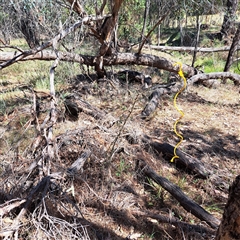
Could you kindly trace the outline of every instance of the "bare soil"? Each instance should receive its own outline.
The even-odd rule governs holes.
[[[61,173],[62,178],[55,182],[57,190],[50,191],[44,198],[45,208],[41,208],[38,202],[33,203],[21,223],[19,234],[20,239],[55,239],[57,238],[45,230],[51,228],[51,221],[56,223],[56,219],[62,219],[62,227],[67,222],[72,223],[76,220],[85,231],[83,239],[187,239],[214,239],[214,229],[206,233],[201,233],[188,229],[182,229],[169,223],[164,223],[148,216],[147,213],[163,215],[170,219],[174,217],[184,222],[210,228],[207,224],[201,221],[185,210],[178,203],[168,192],[138,171],[137,167],[137,159],[142,158],[159,174],[177,185],[191,198],[220,220],[227,200],[229,186],[239,173],[240,162],[240,106],[239,89],[231,83],[219,84],[214,90],[201,86],[191,86],[178,97],[177,103],[184,113],[184,116],[178,125],[179,132],[183,135],[184,139],[179,149],[200,160],[211,169],[212,175],[206,179],[201,179],[170,162],[165,156],[157,154],[151,149],[146,150],[142,137],[146,135],[161,143],[177,144],[179,140],[173,130],[173,125],[179,114],[173,105],[173,94],[163,96],[156,112],[150,117],[146,119],[141,119],[141,112],[146,104],[151,91],[142,89],[139,84],[115,85],[110,81],[93,81],[72,79],[64,91],[73,94],[78,94],[83,100],[96,107],[104,114],[103,118],[96,118],[83,111],[79,113],[78,118],[74,119],[68,116],[64,104],[64,97],[58,94],[58,121],[54,127],[56,157],[51,164],[51,172]],[[1,180],[0,205],[12,199],[29,197],[29,188],[25,185],[19,185],[23,176],[27,175],[30,166],[43,150],[44,141],[40,145],[33,156],[33,144],[37,136],[37,122],[31,122],[33,93],[28,89],[24,89],[16,96],[12,95],[5,103],[10,107],[0,116],[0,162]],[[91,155],[85,163],[82,170],[70,180],[64,175],[71,164],[86,150],[91,150]],[[36,94],[39,101],[40,113],[37,117],[40,125],[48,114],[49,103],[48,93],[38,91]],[[11,227],[14,220],[19,213],[19,207],[0,218],[2,228]],[[27,179],[35,187],[40,180],[37,169]],[[66,227],[67,235],[63,239],[73,239],[73,233]],[[40,219],[41,209],[45,209],[45,215],[49,219]],[[47,224],[39,227],[42,220]],[[1,86],[3,90],[7,86]]]

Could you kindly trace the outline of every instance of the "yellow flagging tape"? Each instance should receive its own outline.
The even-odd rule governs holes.
[[[174,158],[175,159],[180,157],[176,154],[176,151],[178,147],[181,143],[183,141],[183,137],[177,130],[177,125],[179,121],[183,118],[184,114],[184,112],[178,108],[177,103],[177,98],[180,93],[185,90],[185,89],[187,85],[187,81],[185,77],[184,76],[182,69],[182,63],[177,62],[176,65],[179,65],[179,70],[178,72],[179,76],[183,79],[184,83],[182,88],[175,94],[174,99],[174,106],[181,115],[175,122],[174,125],[174,131],[176,135],[180,138],[180,141],[175,145],[174,150],[174,155],[171,160],[171,162],[174,162]]]

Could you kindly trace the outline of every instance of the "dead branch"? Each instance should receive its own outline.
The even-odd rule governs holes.
[[[162,16],[159,18],[159,19],[149,32],[145,38],[144,36],[144,38],[140,45],[138,50],[138,54],[140,54],[143,47],[145,43],[149,38],[152,33],[158,25],[160,25],[163,20],[164,22],[165,17],[166,18],[170,11],[166,11],[168,12],[166,13]]]
[[[205,179],[206,178],[211,174],[210,170],[205,167],[202,162],[197,159],[178,149],[176,151],[177,156],[180,158],[176,158],[175,161],[176,164],[186,169],[187,170],[192,172],[197,175],[197,176]],[[154,141],[149,141],[149,137],[145,136],[144,141],[148,141],[148,145],[154,150],[158,153],[162,153],[164,157],[168,160],[172,160],[171,159],[174,155],[174,147],[171,145],[167,143],[161,143]]]
[[[68,176],[72,176],[76,175],[78,171],[82,168],[84,164],[90,156],[91,155],[91,151],[87,150],[85,151],[81,154],[81,156],[70,166],[71,167],[67,169],[67,174]]]
[[[73,120],[77,120],[80,112],[83,112],[95,118],[96,119],[101,119],[104,117],[105,113],[101,110],[94,106],[83,100],[76,94],[71,94],[65,98],[64,105],[65,103],[66,115],[68,116]]]
[[[13,199],[11,200],[10,200],[6,202],[5,203],[0,205],[0,215],[1,217],[5,215],[15,208],[20,206],[22,204],[26,202],[26,199]],[[0,235],[1,237],[1,233]]]
[[[154,170],[149,167],[145,162],[145,161],[141,159],[139,160],[138,161],[138,166],[141,170],[141,174],[142,173],[154,180],[156,183],[160,185],[172,195],[180,204],[185,210],[191,213],[198,218],[203,221],[207,222],[207,224],[213,228],[217,228],[218,227],[220,223],[219,219],[216,218],[187,196],[186,196],[178,186],[170,182],[170,181],[163,177],[156,174]]]
[[[15,238],[16,238],[18,234],[18,230],[21,225],[21,222],[24,217],[26,214],[32,202],[36,197],[38,194],[42,194],[42,196],[46,194],[49,185],[50,179],[49,175],[48,177],[44,177],[32,190],[26,199],[25,203],[23,206],[23,207],[18,215],[14,220],[11,226],[10,231],[8,228],[8,236],[14,234],[15,234]],[[3,230],[3,234],[5,231],[6,230]]]
[[[141,114],[142,118],[146,118],[150,116],[157,108],[161,97],[162,96],[166,94],[171,94],[169,93],[175,92],[179,89],[181,88],[179,87],[176,88],[175,83],[169,83],[171,84],[166,84],[155,86],[154,89],[157,89],[153,91],[149,97],[149,101],[145,107],[144,108]]]
[[[149,98],[149,102],[146,105],[141,114],[143,118],[146,118],[153,114],[154,112],[157,108],[159,104],[159,102],[162,96],[166,94],[175,93],[181,88],[181,85],[173,83],[169,83],[171,84],[165,84],[156,86],[151,89],[155,89],[151,94]],[[197,74],[190,77],[187,82],[190,85],[199,82],[206,86],[211,87],[216,84],[215,80],[218,79],[228,79],[226,78],[233,80],[234,84],[239,87],[240,83],[240,75],[234,73],[226,72],[217,72],[215,73],[208,73]],[[209,81],[209,83],[206,82]]]
[[[71,5],[71,9],[72,9],[81,16],[87,15],[86,14],[86,13],[84,9],[79,0],[67,0]]]
[[[216,79],[220,79],[224,80],[225,79],[229,79],[233,81],[236,86],[239,86],[240,84],[240,75],[235,73],[227,72],[217,72],[213,73],[204,73],[195,75],[189,78],[187,82],[189,83],[187,84],[192,84],[196,82],[201,81],[201,82],[205,80]]]
[[[54,77],[55,69],[57,66],[59,62],[59,59],[58,54],[50,70],[50,89],[51,101],[51,105],[49,114],[50,118],[49,119],[50,123],[50,127],[48,129],[47,145],[48,149],[48,159],[49,163],[48,170],[48,176],[50,173],[50,167],[51,161],[54,157],[54,150],[53,131],[53,127],[55,124],[57,120],[56,109],[55,89],[54,82]]]
[[[199,225],[190,224],[186,222],[181,221],[178,219],[172,216],[173,217],[169,217],[162,215],[150,212],[151,211],[140,212],[142,211],[132,211],[131,213],[134,215],[138,216],[136,217],[146,218],[150,218],[155,219],[159,222],[164,223],[168,223],[175,226],[180,228],[188,232],[188,233],[192,231],[202,233],[200,234],[206,233],[211,234],[215,234],[215,231],[212,229]]]
[[[192,52],[196,49],[193,47],[186,47],[180,46],[182,47],[172,46],[159,46],[151,45],[146,47],[156,50],[165,51],[170,51],[187,52]],[[214,48],[209,48],[197,47],[196,50],[198,52],[212,53],[213,52],[221,52],[228,51],[230,50],[230,46],[226,46],[222,47]],[[238,48],[239,50],[240,48],[240,47]]]
[[[64,38],[69,34],[77,29],[83,25],[81,24],[87,24],[92,21],[97,21],[105,18],[100,16],[96,17],[88,17],[88,16],[78,21],[70,27],[66,29],[63,30],[52,39],[44,43],[38,47],[34,49],[27,50],[20,53],[12,53],[14,56],[9,60],[0,64],[0,70],[9,66],[19,61],[23,60],[27,57],[34,55],[40,52],[49,47],[54,46],[55,48],[56,43],[63,39]],[[41,52],[40,55],[41,57]],[[0,61],[1,63],[1,59]]]

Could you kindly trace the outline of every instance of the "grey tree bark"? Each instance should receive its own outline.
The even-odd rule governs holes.
[[[240,40],[240,22],[238,25],[238,28],[232,42],[231,48],[230,48],[228,56],[224,70],[224,72],[228,72],[233,62],[233,57],[235,52],[237,51],[239,42]]]
[[[225,37],[229,35],[230,34],[234,34],[235,30],[235,26],[234,25],[236,16],[236,12],[238,7],[238,0],[227,0],[227,7],[226,12],[224,16],[223,25],[222,23],[221,33],[222,37]]]

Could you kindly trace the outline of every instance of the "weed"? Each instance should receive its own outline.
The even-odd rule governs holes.
[[[223,212],[223,210],[216,205],[218,204],[213,204],[211,205],[205,206],[205,209],[211,213],[212,212],[217,212],[222,214]]]
[[[7,109],[6,105],[6,101],[1,97],[0,102],[0,115],[2,115],[6,114],[6,109]]]
[[[152,191],[151,192],[151,199],[148,203],[149,206],[152,206],[156,200],[161,200],[162,203],[165,195],[165,193],[166,191],[159,185],[152,180],[153,179],[147,178],[149,186],[154,190]]]
[[[28,121],[27,117],[23,115],[24,116],[20,116],[19,122],[22,127],[28,122]]]
[[[187,186],[186,185],[187,182],[185,177],[183,177],[179,179],[178,182],[178,186],[182,189],[183,189]]]
[[[119,177],[123,175],[123,173],[126,173],[129,167],[129,166],[125,161],[125,159],[121,158],[121,159],[116,172],[116,176]]]

